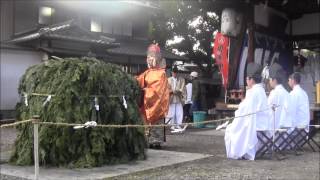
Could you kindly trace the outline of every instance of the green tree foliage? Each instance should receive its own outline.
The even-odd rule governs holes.
[[[196,0],[192,1],[180,0],[173,0],[171,1],[160,1],[160,5],[163,12],[156,15],[153,20],[154,28],[153,35],[151,38],[155,39],[163,45],[167,45],[167,49],[175,50],[179,53],[185,54],[190,60],[197,64],[202,69],[204,73],[211,74],[214,69],[213,67],[212,50],[212,45],[214,34],[220,27],[220,22],[219,18],[215,12],[218,12],[217,5],[212,1],[202,1]],[[182,39],[181,42],[169,45],[167,40],[172,40],[176,37]],[[203,64],[208,64],[205,68]]]
[[[61,60],[53,60],[30,67],[23,76],[19,88],[19,94],[28,93],[28,106],[23,103],[17,103],[17,120],[29,119],[34,115],[40,115],[40,121],[47,122],[82,123],[93,120],[100,124],[144,124],[140,116],[137,104],[140,94],[139,87],[136,80],[130,75],[124,72],[116,65],[108,64],[98,60],[90,58],[70,58]],[[145,145],[144,128],[104,128],[92,127],[79,129],[75,130],[71,127],[39,125],[39,153],[40,163],[44,165],[78,167],[90,167],[99,166],[106,164],[121,163],[145,158]],[[19,134],[15,144],[15,149],[11,158],[11,162],[18,165],[33,165],[33,128],[32,124],[23,124],[17,127]],[[46,96],[34,96],[29,93],[38,93],[51,94],[55,95],[47,104],[43,106]],[[96,111],[94,104],[94,97],[98,97],[100,111]],[[127,106],[127,110],[123,104],[123,96],[125,96]],[[23,97],[21,102],[24,102]]]

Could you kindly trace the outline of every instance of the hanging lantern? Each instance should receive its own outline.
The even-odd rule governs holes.
[[[242,14],[235,11],[234,9],[227,8],[222,11],[221,22],[221,33],[227,36],[236,37],[240,33],[243,17],[243,15]]]

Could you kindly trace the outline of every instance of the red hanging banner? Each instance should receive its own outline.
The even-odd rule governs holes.
[[[227,88],[228,80],[228,71],[229,67],[228,52],[229,42],[229,38],[218,32],[215,37],[213,52],[215,57],[215,65],[216,63],[219,67],[220,72],[222,77],[222,83],[225,89]]]

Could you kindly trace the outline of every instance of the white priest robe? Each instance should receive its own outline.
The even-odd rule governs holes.
[[[308,130],[308,126],[310,121],[310,115],[309,102],[308,97],[306,93],[300,86],[301,85],[295,85],[290,93],[290,96],[292,108],[293,127],[306,127]]]
[[[281,127],[292,127],[292,113],[290,108],[291,106],[290,100],[290,96],[287,90],[281,85],[277,85],[270,93],[269,97],[268,98],[268,103],[269,107],[272,107],[273,105],[277,106],[275,110],[275,114],[271,109],[270,112],[270,116],[272,120],[271,123],[271,127],[269,128],[273,129],[273,112],[275,116],[275,129],[277,129]]]
[[[226,153],[228,158],[236,159],[245,158],[250,160],[254,160],[257,147],[258,143],[257,134],[256,132],[257,128],[263,130],[267,130],[270,125],[270,121],[268,109],[267,98],[266,94],[261,84],[255,84],[251,89],[247,90],[245,99],[239,104],[239,109],[235,113],[235,117],[241,116],[259,111],[262,111],[252,115],[236,118],[233,121],[226,129],[225,136]],[[263,112],[262,110],[267,110]]]
[[[179,78],[173,77],[171,77],[167,79],[172,92],[178,93],[180,94],[170,94],[170,101],[169,108],[167,116],[167,120],[171,118],[170,124],[177,124],[177,128],[180,128],[180,126],[178,125],[182,124],[183,118],[183,107],[185,91],[185,81],[183,78],[177,77]]]

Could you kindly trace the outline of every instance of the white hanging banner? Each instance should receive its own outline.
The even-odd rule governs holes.
[[[26,93],[24,93],[23,97],[24,95],[24,102],[27,107],[28,105],[28,94]]]
[[[100,108],[99,107],[98,98],[96,96],[94,100],[95,104],[95,107],[96,111],[99,111]]]
[[[242,24],[243,16],[242,14],[233,9],[229,8],[224,8],[221,15],[221,33],[224,35],[233,37],[237,37],[240,33]]]
[[[123,105],[126,110],[127,108],[127,103],[125,97],[126,96],[122,96],[123,100]]]

